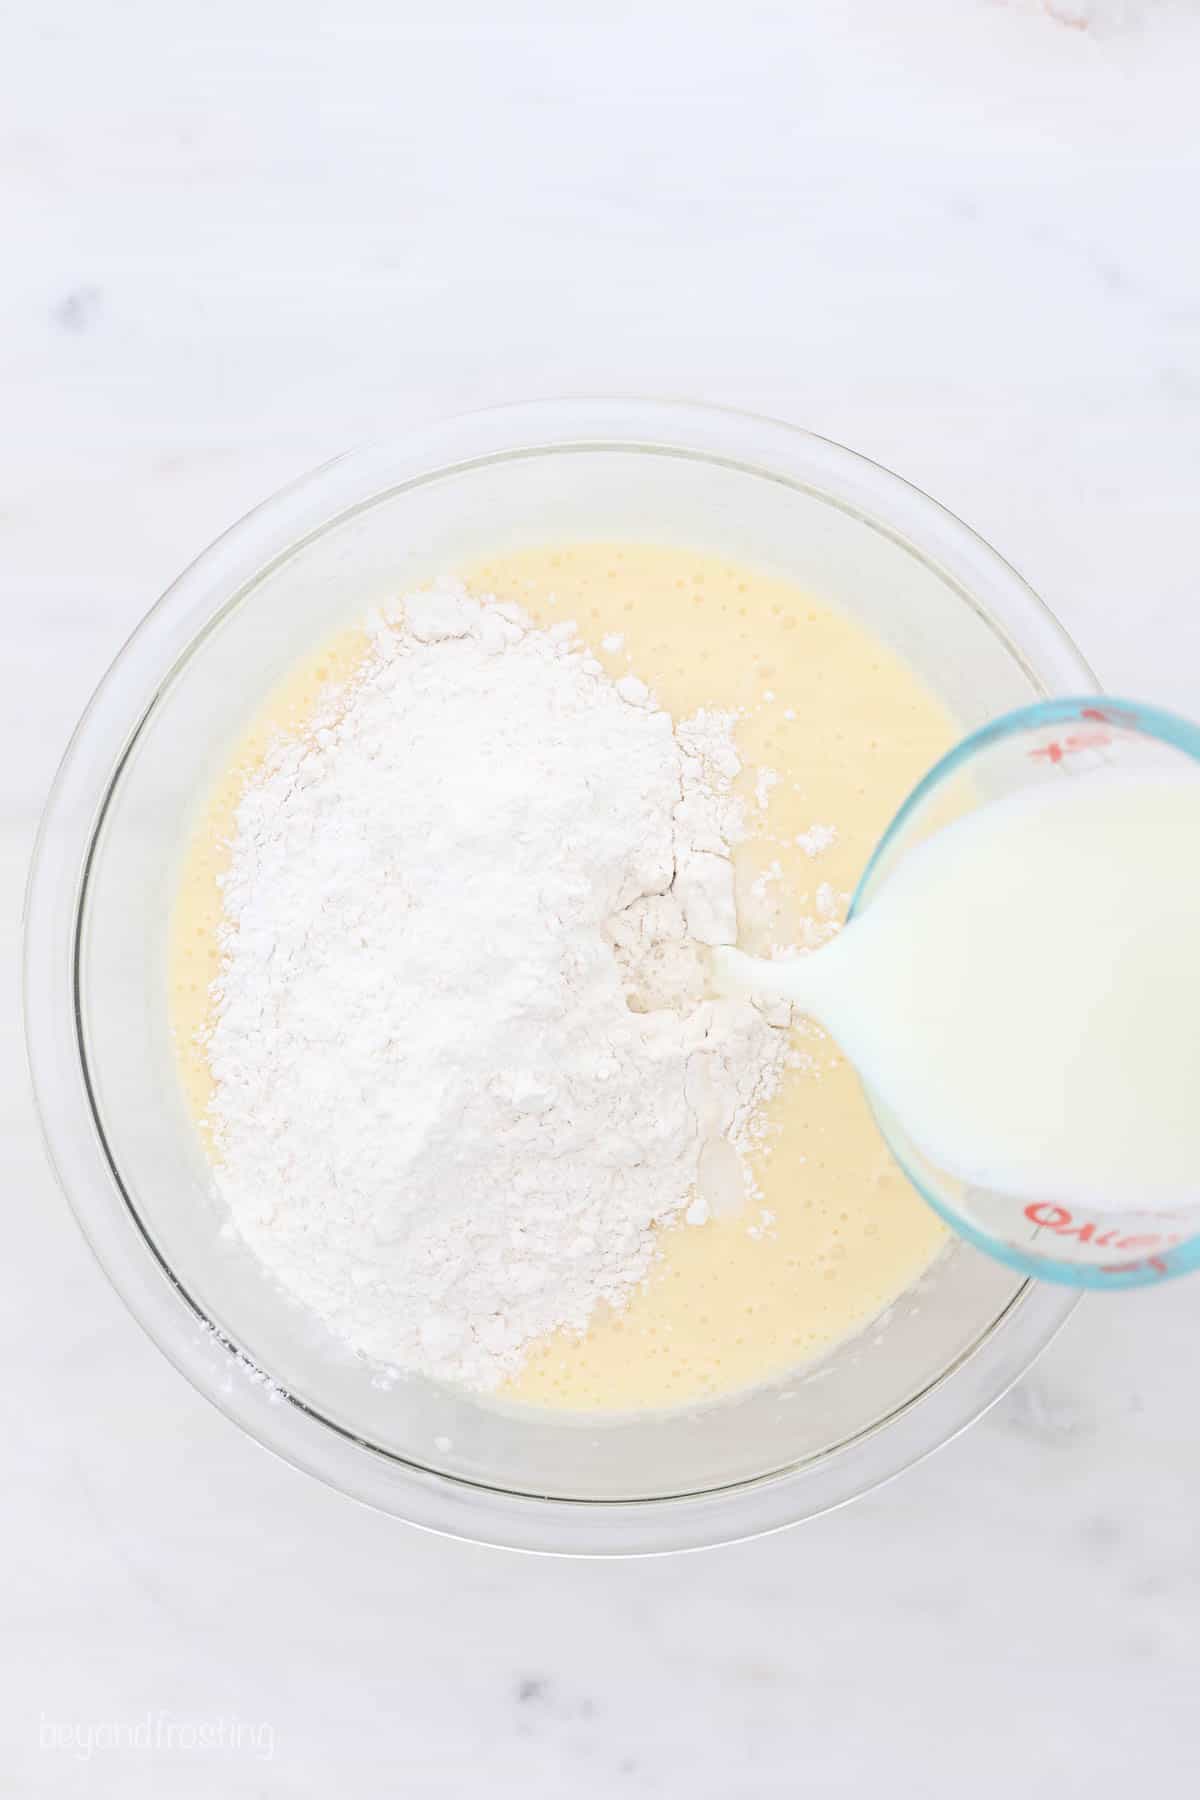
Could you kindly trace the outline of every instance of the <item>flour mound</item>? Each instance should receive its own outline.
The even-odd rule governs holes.
[[[279,741],[241,799],[227,877],[209,1055],[217,1186],[237,1230],[278,1280],[359,1352],[393,1367],[490,1389],[517,1372],[529,1347],[558,1329],[583,1331],[601,1301],[621,1309],[652,1267],[656,1226],[738,1205],[749,1190],[745,1157],[785,1062],[784,1039],[746,1002],[706,999],[702,946],[736,938],[730,845],[742,827],[730,784],[738,771],[730,718],[706,713],[677,727],[636,679],[611,680],[565,624],[537,630],[520,610],[445,586],[408,599],[372,621],[372,649],[357,680],[309,734]]]

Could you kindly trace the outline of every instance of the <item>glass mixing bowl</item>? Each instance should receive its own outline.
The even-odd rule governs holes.
[[[303,655],[376,602],[464,560],[530,542],[586,536],[677,542],[770,569],[851,614],[898,650],[968,731],[1023,703],[1096,685],[1078,652],[1020,577],[964,525],[894,475],[834,444],[775,422],[715,409],[659,402],[543,402],[452,419],[334,461],[263,504],[205,551],[158,603],[108,672],[72,740],[48,803],[30,879],[26,929],[26,1019],[31,1069],[50,1151],[67,1194],[101,1264],[149,1335],[201,1391],[263,1444],[339,1489],[421,1525],[496,1544],[563,1553],[647,1553],[733,1540],[814,1515],[871,1488],[957,1433],[1024,1371],[1071,1310],[1074,1294],[1030,1281],[958,1243],[882,1319],[792,1379],[690,1410],[602,1420],[506,1409],[418,1379],[387,1387],[274,1285],[222,1224],[175,1074],[165,995],[166,927],[180,860],[198,803],[263,694]]]

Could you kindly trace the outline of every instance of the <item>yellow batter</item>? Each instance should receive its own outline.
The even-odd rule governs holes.
[[[843,616],[817,605],[788,583],[679,548],[573,543],[505,555],[461,572],[473,590],[518,602],[540,624],[571,618],[612,674],[637,673],[676,717],[707,707],[740,713],[737,735],[750,836],[735,855],[744,941],[752,948],[813,942],[838,918],[875,842],[904,794],[957,735],[950,717],[895,655]],[[755,1172],[762,1195],[740,1215],[663,1231],[661,1260],[622,1315],[598,1317],[582,1339],[560,1336],[535,1349],[506,1397],[544,1406],[620,1411],[688,1404],[780,1375],[868,1323],[920,1275],[945,1240],[944,1229],[913,1193],[887,1156],[851,1070],[828,1041],[811,1032],[799,1040],[808,1065],[790,1072],[770,1111],[771,1131]],[[365,651],[365,638],[352,631],[300,666],[254,722],[199,824],[185,866],[172,929],[171,1000],[182,1075],[192,1111],[202,1122],[211,1088],[202,1045],[221,909],[219,879],[241,789],[275,731],[302,729],[325,689],[348,678]],[[833,826],[837,836],[827,847],[813,826]]]

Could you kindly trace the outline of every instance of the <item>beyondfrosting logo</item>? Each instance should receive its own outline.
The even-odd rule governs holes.
[[[39,1747],[42,1751],[66,1753],[85,1763],[97,1755],[116,1752],[243,1755],[264,1763],[274,1759],[275,1735],[272,1723],[245,1721],[232,1714],[203,1719],[182,1718],[165,1711],[148,1712],[132,1720],[55,1720],[39,1714]]]

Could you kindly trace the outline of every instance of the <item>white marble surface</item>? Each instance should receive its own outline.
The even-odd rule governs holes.
[[[578,1794],[1041,1796],[1195,1793],[1200,1761],[1194,1682],[1200,1645],[1196,1286],[1086,1306],[1019,1391],[933,1461],[850,1510],[777,1538],[702,1556],[619,1566],[541,1562],[439,1541],[357,1508],[259,1452],[181,1382],[131,1322],[91,1261],[45,1168],[24,1086],[16,1025],[19,891],[38,809],[69,727],[106,662],[169,577],[228,520],[285,478],[350,442],[421,416],[537,393],[647,390],[707,397],[789,416],[877,456],[941,497],[1006,551],[1056,607],[1108,683],[1200,712],[1195,520],[1200,478],[1200,262],[1193,219],[1200,155],[1188,110],[1200,48],[1196,1],[1060,0],[1061,23],[1037,5],[945,0],[773,3],[350,0],[105,6],[10,7],[0,57],[0,395],[0,564],[7,677],[0,731],[0,1099],[7,1188],[0,1401],[0,1791],[22,1796]],[[58,1727],[134,1726],[148,1714],[184,1725],[269,1726],[272,1752],[47,1748]]]

